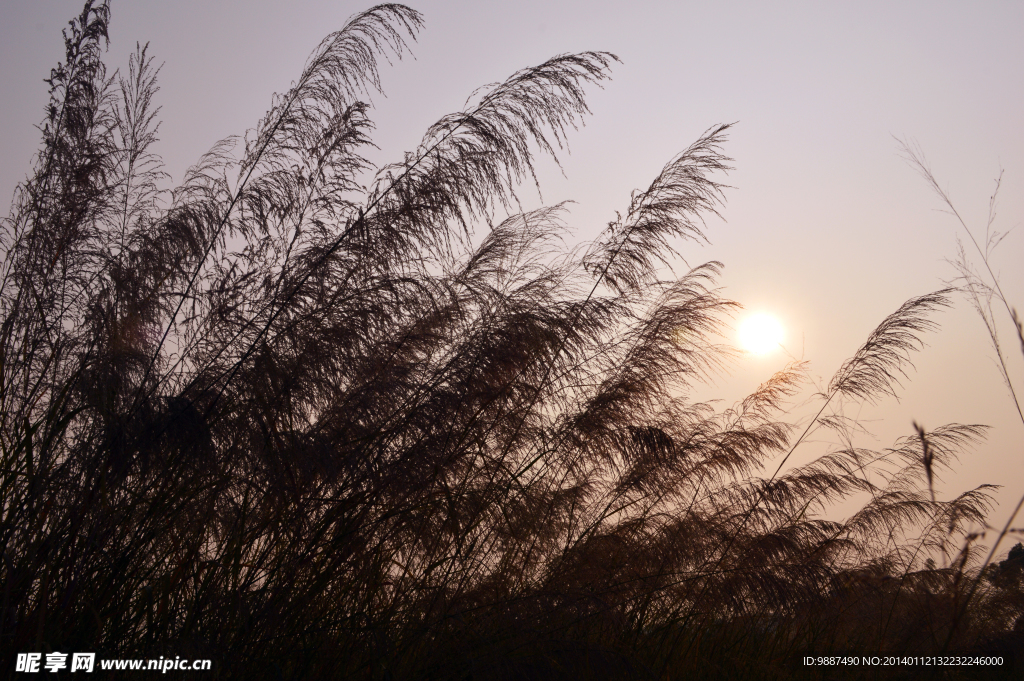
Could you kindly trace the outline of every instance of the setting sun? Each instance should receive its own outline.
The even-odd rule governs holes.
[[[778,348],[783,338],[783,327],[777,319],[767,314],[759,313],[749,317],[742,322],[739,328],[739,344],[746,351],[757,354],[764,354]]]

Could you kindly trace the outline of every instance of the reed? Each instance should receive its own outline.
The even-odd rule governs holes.
[[[540,678],[817,678],[796,662],[805,654],[1008,650],[1022,604],[1018,557],[990,566],[962,541],[992,505],[989,485],[948,500],[935,499],[931,476],[984,437],[984,426],[955,424],[913,434],[878,452],[844,445],[843,405],[895,393],[950,290],[913,298],[887,318],[833,378],[812,421],[799,423],[788,406],[805,384],[803,364],[790,365],[737,405],[722,411],[688,397],[695,382],[710,379],[730,353],[717,334],[736,306],[714,288],[721,264],[713,261],[668,278],[688,242],[704,239],[704,218],[723,205],[728,125],[713,126],[668,163],[594,242],[569,247],[565,205],[518,212],[517,190],[533,176],[535,153],[553,155],[588,112],[583,89],[606,82],[617,57],[601,51],[559,56],[477,93],[469,105],[430,126],[418,148],[394,164],[375,168],[361,154],[374,143],[367,94],[380,88],[377,59],[401,56],[422,25],[420,14],[402,5],[380,5],[356,16],[314,50],[298,80],[247,134],[219,142],[170,190],[158,156],[157,71],[146,48],[137,48],[127,76],[107,74],[102,62],[110,7],[89,2],[65,32],[66,60],[52,71],[40,154],[3,224],[0,432],[3,494],[0,637],[10,671],[15,651],[94,651],[105,658],[211,657],[221,678],[499,679]],[[837,444],[804,466],[784,466],[811,431],[834,432]],[[844,522],[828,518],[830,505],[859,493],[870,500]]]

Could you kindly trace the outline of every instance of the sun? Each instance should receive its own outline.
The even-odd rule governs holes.
[[[749,352],[757,354],[764,354],[779,348],[784,336],[782,324],[774,317],[764,313],[757,313],[744,320],[739,326],[739,341],[742,348]]]

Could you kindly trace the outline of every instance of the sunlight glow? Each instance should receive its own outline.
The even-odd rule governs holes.
[[[784,336],[782,325],[777,319],[770,315],[763,313],[758,313],[747,318],[739,326],[739,344],[746,351],[757,354],[764,354],[779,348]]]

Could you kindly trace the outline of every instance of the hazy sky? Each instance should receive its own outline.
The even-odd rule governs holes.
[[[1005,169],[995,228],[1013,231],[993,257],[1007,295],[1024,310],[1024,125],[1024,2],[767,3],[483,2],[410,2],[427,20],[411,58],[382,69],[386,98],[375,98],[377,162],[396,160],[414,147],[428,124],[459,107],[474,89],[560,53],[606,49],[623,59],[604,89],[592,88],[587,126],[569,137],[571,154],[562,155],[564,178],[552,164],[541,164],[544,203],[575,199],[570,220],[580,238],[592,237],[673,156],[714,123],[738,121],[726,150],[736,161],[723,220],[708,221],[710,245],[686,247],[690,264],[719,259],[726,265],[721,282],[726,295],[755,311],[771,311],[785,324],[789,351],[811,361],[813,373],[826,381],[880,321],[910,297],[939,288],[956,273],[944,259],[954,256],[958,228],[920,177],[900,157],[894,136],[917,141],[969,225],[982,231],[995,178]],[[161,62],[162,154],[175,181],[214,141],[252,126],[269,105],[272,93],[286,90],[319,40],[369,5],[350,2],[114,2],[108,67],[123,67],[138,40]],[[957,308],[936,316],[943,329],[930,337],[899,403],[890,400],[860,413],[883,446],[911,431],[911,418],[930,428],[950,421],[996,426],[987,444],[965,457],[939,487],[949,496],[986,481],[1005,485],[993,523],[1000,526],[1024,488],[1024,432],[998,374],[982,323],[961,298]],[[13,188],[27,173],[38,140],[49,69],[64,56],[60,30],[81,7],[80,2],[3,0],[0,27],[1,122],[0,207],[6,214]],[[714,390],[701,390],[701,396],[737,400],[784,363],[780,354],[740,360]],[[1007,323],[1002,332],[1015,376],[1024,386],[1024,364]],[[522,194],[527,208],[540,203],[534,191]]]

